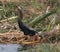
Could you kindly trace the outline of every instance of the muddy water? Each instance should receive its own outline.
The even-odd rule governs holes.
[[[0,52],[19,52],[18,49],[18,48],[22,48],[22,46],[17,44],[0,44]]]

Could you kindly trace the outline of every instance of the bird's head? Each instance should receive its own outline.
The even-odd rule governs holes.
[[[16,13],[21,20],[23,19],[23,10],[21,6],[16,6]]]

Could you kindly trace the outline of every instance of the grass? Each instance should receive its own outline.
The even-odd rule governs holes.
[[[33,20],[32,21],[31,23],[30,21],[30,25],[33,27],[39,23],[44,20],[51,15],[55,13],[56,13],[56,11],[52,11],[52,12],[45,14],[41,17],[37,17]]]
[[[45,43],[41,43],[43,44],[38,45],[33,48],[32,48],[25,50],[19,52],[60,52],[60,47],[59,49],[60,45],[59,43],[55,45],[53,44]]]

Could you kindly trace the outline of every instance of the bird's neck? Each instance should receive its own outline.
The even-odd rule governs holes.
[[[19,16],[18,18],[18,22],[19,26],[23,26],[24,25],[21,19],[20,18]]]

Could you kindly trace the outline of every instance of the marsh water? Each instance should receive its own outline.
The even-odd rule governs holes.
[[[33,49],[32,47],[26,50],[22,50],[23,47],[21,45],[17,44],[0,44],[0,52],[50,52],[48,51],[58,52],[56,51],[60,52],[60,43],[52,47],[52,45],[50,44],[41,44],[37,46],[36,45]]]
[[[0,44],[0,52],[18,52],[18,48],[22,48],[22,46],[18,44]]]
[[[30,47],[25,47],[23,48],[23,46],[19,44],[0,44],[0,52],[27,52],[32,50],[28,50],[29,48],[32,48],[31,46]],[[28,48],[28,49],[27,48]]]

